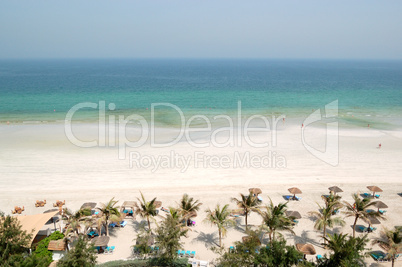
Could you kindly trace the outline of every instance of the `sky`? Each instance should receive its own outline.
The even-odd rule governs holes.
[[[313,0],[294,1],[242,0],[204,0],[200,1],[178,0],[113,1],[97,0],[74,1],[36,0],[0,0],[0,59],[13,58],[23,59],[28,58],[236,58],[335,59],[402,59],[402,1],[398,0],[346,0],[331,1]]]

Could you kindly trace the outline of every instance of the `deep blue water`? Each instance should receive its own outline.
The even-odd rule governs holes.
[[[368,123],[400,123],[402,111],[402,61],[329,61],[307,60],[134,60],[20,60],[0,61],[0,123],[31,121],[52,121],[63,120],[67,111],[73,106],[81,102],[97,102],[115,103],[116,109],[115,113],[127,115],[134,113],[147,114],[152,103],[167,102],[176,105],[185,112],[193,114],[207,113],[211,114],[232,113],[237,107],[237,102],[241,100],[243,109],[246,113],[283,114],[290,116],[304,116],[313,109],[321,108],[326,104],[338,98],[341,115],[345,123],[366,125]],[[77,113],[77,120],[96,120],[97,111],[89,109]]]

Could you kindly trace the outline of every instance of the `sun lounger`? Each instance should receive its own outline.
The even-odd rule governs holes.
[[[364,226],[358,226],[358,229],[362,232],[368,232],[368,228]]]
[[[370,193],[365,193],[362,195],[366,198],[370,198],[374,196]],[[375,198],[380,198],[380,194],[375,194],[375,196],[374,194]]]
[[[193,261],[191,266],[193,267],[197,267],[198,266],[198,262],[197,261]]]
[[[285,196],[283,197],[287,200],[293,200],[293,196],[291,196],[287,195],[289,196]]]
[[[186,257],[190,257],[191,255],[191,251],[186,251],[185,254]]]
[[[322,255],[318,254],[316,257],[317,261],[321,260],[323,258]]]
[[[185,257],[185,251],[183,250],[181,250],[179,255],[183,257],[184,255]]]
[[[386,213],[388,211],[384,210],[379,210],[379,213],[382,214]]]
[[[191,251],[190,255],[193,259],[194,257],[195,259],[196,251]]]
[[[110,222],[109,227],[113,228],[117,226],[117,223],[111,223]]]
[[[388,260],[384,259],[386,258],[387,254],[384,253],[379,251],[380,252],[371,252],[370,255],[373,259],[379,262],[383,262]]]
[[[120,223],[120,227],[123,227],[127,225],[127,221],[123,221]]]

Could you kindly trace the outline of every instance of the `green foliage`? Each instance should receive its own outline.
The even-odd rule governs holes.
[[[161,263],[174,264],[177,260],[177,250],[182,249],[183,245],[180,241],[181,237],[185,236],[188,230],[183,228],[182,227],[179,218],[168,215],[166,218],[157,229],[156,234],[156,240],[158,244],[160,252],[161,253],[159,259]],[[174,266],[172,265],[165,265],[168,266]],[[164,264],[160,266],[165,266]]]
[[[148,261],[148,265],[146,266],[160,266],[179,267],[187,267],[188,265],[188,259],[186,258],[179,258],[172,260],[166,258],[160,257],[155,257],[157,258],[152,258]]]
[[[360,237],[356,238],[349,236],[346,234],[332,234],[334,235],[329,235],[325,238],[328,243],[326,245],[328,249],[332,252],[329,256],[325,255],[322,260],[318,264],[318,266],[327,267],[357,267],[364,266],[365,248],[368,241],[367,235],[361,238]]]
[[[90,267],[95,266],[96,261],[96,257],[93,246],[88,243],[84,237],[80,237],[74,247],[61,259],[59,261],[57,265],[59,267]]]
[[[252,211],[256,211],[258,210],[259,202],[257,196],[256,196],[250,192],[249,195],[245,195],[240,193],[240,197],[239,199],[235,198],[232,198],[233,203],[234,202],[243,210],[245,217],[246,230],[248,230],[248,216]]]
[[[138,205],[137,206],[136,214],[140,215],[142,218],[146,218],[147,220],[148,225],[149,229],[151,229],[150,222],[150,216],[153,217],[157,215],[156,205],[155,204],[156,198],[152,199],[151,201],[147,201],[142,193],[143,192],[140,192],[141,195],[141,199],[137,198],[140,204]]]
[[[303,254],[297,251],[294,246],[287,246],[285,240],[274,240],[268,245],[270,246],[260,248],[257,241],[253,238],[244,243],[238,242],[235,243],[235,250],[226,252],[217,260],[217,265],[222,267],[237,266],[261,266],[284,267],[297,265],[303,263],[305,267],[309,264],[299,259],[303,259]]]
[[[108,237],[109,233],[109,229],[108,225],[110,221],[120,221],[120,216],[121,216],[119,211],[118,208],[120,207],[115,205],[119,202],[115,200],[114,201],[114,196],[107,204],[101,203],[101,208],[97,208],[102,214],[101,220],[100,220],[103,224],[103,225],[106,230],[106,234]]]
[[[309,212],[309,215],[313,217],[315,221],[314,228],[318,230],[323,230],[323,235],[325,238],[326,234],[326,231],[327,227],[333,227],[336,225],[344,226],[345,222],[342,218],[338,217],[334,217],[334,211],[338,206],[339,208],[339,202],[330,197],[323,199],[328,199],[325,201],[326,207],[321,207],[318,203],[319,211],[315,211]],[[324,243],[325,243],[325,239],[324,238]]]
[[[369,217],[376,217],[380,219],[384,219],[384,216],[378,212],[369,212],[367,211],[369,208],[375,206],[377,202],[373,201],[369,198],[365,198],[361,199],[358,195],[359,194],[353,194],[352,196],[354,200],[353,204],[347,203],[349,202],[344,201],[344,205],[347,210],[345,213],[347,218],[348,217],[353,217],[355,218],[353,226],[353,237],[355,237],[355,230],[356,224],[359,219],[361,219],[367,223],[369,222]]]
[[[52,252],[48,250],[48,246],[50,241],[53,240],[57,240],[62,239],[64,238],[64,234],[58,231],[56,231],[49,236],[39,242],[34,252],[33,251],[33,256],[37,258],[42,258],[48,262],[48,266],[52,261]]]
[[[258,211],[259,215],[263,218],[263,228],[268,231],[269,238],[271,242],[275,240],[275,236],[278,231],[287,231],[294,234],[293,229],[295,223],[292,220],[292,219],[286,216],[287,203],[279,203],[276,207],[270,198],[270,203],[265,206]]]
[[[0,262],[4,263],[7,262],[10,257],[15,256],[21,255],[26,252],[30,245],[31,234],[29,234],[25,231],[22,231],[22,227],[19,223],[17,219],[8,215],[9,216],[0,216]]]
[[[168,266],[183,267],[187,267],[188,265],[188,259],[184,258],[177,259],[170,264],[172,265],[167,265],[167,264],[163,259],[157,258],[152,258],[145,260],[139,259],[123,261],[124,260],[113,261],[98,265],[96,266],[103,267],[143,267],[154,266],[152,267],[161,266]]]
[[[377,244],[381,246],[387,253],[387,259],[391,260],[393,266],[398,254],[402,251],[402,235],[401,230],[399,227],[395,227],[394,230],[389,230],[386,228],[384,228],[380,235],[380,238],[375,239],[371,242],[374,244]]]
[[[184,194],[182,197],[182,198],[179,205],[179,210],[184,219],[188,219],[191,215],[193,211],[194,212],[198,211],[202,203],[199,202],[199,200],[193,200],[195,199],[191,197],[190,198],[188,194]]]
[[[152,238],[152,234],[150,230],[145,228],[145,224],[142,223],[138,231],[136,241],[136,245],[134,246],[134,250],[141,255],[150,253],[151,251],[151,249],[149,245],[148,244],[149,239]]]
[[[219,203],[214,210],[208,209],[206,210],[207,216],[204,220],[204,222],[208,222],[218,227],[219,242],[219,246],[222,247],[222,237],[226,236],[227,227],[235,225],[235,221],[230,218],[229,217],[230,213],[229,206],[228,204],[224,205],[221,210]]]
[[[144,267],[149,266],[148,261],[149,260],[136,259],[134,260],[126,260],[128,261],[122,260],[112,261],[101,264],[96,265],[96,266],[103,267]]]

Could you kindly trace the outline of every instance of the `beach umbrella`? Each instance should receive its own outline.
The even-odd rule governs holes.
[[[379,208],[380,209],[388,208],[388,206],[384,203],[381,201],[377,201],[375,205],[378,209],[378,213],[379,212]]]
[[[162,202],[160,201],[156,201],[154,202],[155,208],[160,208],[162,206]]]
[[[262,190],[259,188],[251,188],[250,187],[249,192],[255,195],[258,195],[262,193]]]
[[[96,246],[101,247],[107,246],[110,239],[110,237],[108,236],[98,236],[94,238],[90,241],[93,243],[93,246],[98,247]]]
[[[49,209],[51,210],[47,210],[42,213],[50,213],[55,211],[59,211],[59,209]]]
[[[293,187],[291,188],[288,189],[288,190],[292,195],[293,193],[293,197],[295,200],[295,195],[297,194],[301,194],[302,192],[299,188]]]
[[[315,255],[316,253],[316,251],[313,245],[309,244],[303,244],[300,243],[296,244],[296,246],[297,250],[303,253],[304,254],[311,255]]]
[[[382,192],[384,191],[380,188],[376,186],[367,186],[368,189],[372,192],[373,192],[373,198],[375,197],[375,193],[378,192]]]
[[[328,189],[333,192],[334,192],[334,194],[338,193],[343,192],[343,190],[337,186],[331,186],[333,187],[329,187]]]
[[[80,208],[81,209],[90,209],[90,210],[95,208],[97,204],[98,203],[92,202],[87,202],[83,204],[82,205]]]
[[[371,225],[377,224],[381,224],[381,223],[378,219],[378,218],[373,216],[369,216],[368,219],[369,222],[368,229],[370,229]]]
[[[301,214],[297,211],[286,211],[286,215],[289,217],[292,217],[296,219],[300,219],[302,218]]]

